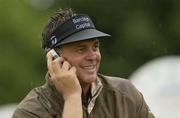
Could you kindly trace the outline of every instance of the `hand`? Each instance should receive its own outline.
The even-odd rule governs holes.
[[[50,50],[47,54],[47,61],[48,71],[50,75],[50,79],[56,88],[59,93],[62,94],[63,98],[66,100],[72,97],[73,96],[81,96],[82,91],[81,88],[79,81],[76,74],[76,69],[75,67],[71,67],[70,63],[63,58],[61,57],[59,57],[54,60],[53,59],[52,55]]]

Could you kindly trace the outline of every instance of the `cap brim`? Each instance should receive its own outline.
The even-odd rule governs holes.
[[[86,29],[84,30],[83,30],[73,34],[66,38],[62,41],[55,46],[57,46],[69,43],[80,41],[94,38],[107,37],[111,36],[110,35],[102,32],[95,29]]]

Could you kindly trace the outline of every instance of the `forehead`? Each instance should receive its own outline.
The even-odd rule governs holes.
[[[62,45],[62,47],[77,47],[83,45],[90,45],[94,44],[99,43],[99,40],[97,39],[89,39],[87,40],[79,41],[67,44]]]

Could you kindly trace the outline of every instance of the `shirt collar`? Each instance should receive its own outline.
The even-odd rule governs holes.
[[[89,103],[87,109],[88,113],[90,114],[93,109],[95,105],[95,102],[97,98],[100,94],[102,90],[103,86],[103,85],[99,77],[97,77],[97,78],[91,85],[91,98],[89,98]]]
[[[92,97],[96,97],[94,96],[99,95],[100,92],[103,87],[102,82],[101,82],[99,77],[97,77],[97,78],[91,85],[91,93]]]

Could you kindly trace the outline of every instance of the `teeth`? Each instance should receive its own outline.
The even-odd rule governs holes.
[[[84,69],[94,69],[94,66],[85,66]]]

